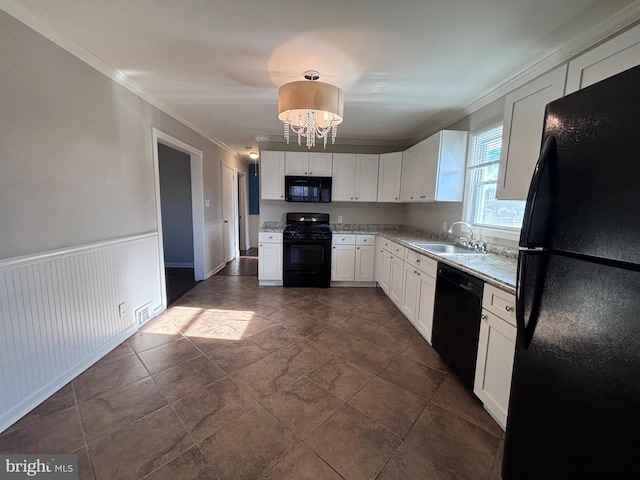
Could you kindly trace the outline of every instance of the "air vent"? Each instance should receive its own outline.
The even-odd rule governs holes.
[[[140,327],[146,323],[150,318],[150,314],[151,302],[150,302],[135,310],[136,327]]]

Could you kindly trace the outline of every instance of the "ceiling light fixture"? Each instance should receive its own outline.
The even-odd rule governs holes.
[[[337,125],[343,121],[343,115],[344,99],[342,90],[335,86],[317,81],[320,74],[316,71],[307,71],[304,76],[307,81],[301,81],[291,82],[281,86],[278,93],[278,117],[284,124],[284,137],[289,144],[289,128],[298,136],[298,142],[300,146],[302,137],[306,138],[306,144],[308,148],[314,147],[316,138],[323,139],[325,149],[330,131],[333,144],[335,142],[337,131]]]
[[[256,152],[253,151],[249,153],[249,155],[250,159],[255,160],[257,160],[259,156],[260,155]]]

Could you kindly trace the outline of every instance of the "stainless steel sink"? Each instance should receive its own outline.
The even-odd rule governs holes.
[[[435,253],[442,255],[467,254],[479,254],[480,252],[456,245],[449,244],[429,243],[420,244],[416,243],[415,246],[422,249]]]

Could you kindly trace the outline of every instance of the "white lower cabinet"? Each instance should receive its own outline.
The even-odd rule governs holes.
[[[404,274],[404,284],[403,299],[401,309],[404,315],[413,323],[415,327],[428,342],[431,343],[431,337],[435,292],[435,279],[437,268],[437,261],[409,250],[406,252]]]
[[[390,251],[382,249],[380,256],[381,259],[379,267],[379,277],[377,280],[380,286],[386,295],[389,296],[389,290],[391,275],[391,258],[392,256]]]
[[[265,285],[281,285],[283,277],[283,246],[282,233],[259,232],[258,273],[259,283]]]
[[[356,245],[355,256],[355,264],[354,281],[359,282],[369,282],[374,281],[375,249],[375,245]]]
[[[485,283],[483,302],[474,388],[474,392],[483,403],[486,409],[504,429],[506,425],[508,407],[516,340],[515,309],[515,297]]]
[[[347,282],[374,282],[375,258],[375,235],[361,234],[334,234],[332,238],[331,281],[336,282],[344,281]]]
[[[433,319],[436,281],[435,277],[424,274],[420,276],[420,293],[418,299],[418,306],[416,318],[413,324],[416,328],[429,344],[431,344],[432,329]]]
[[[404,278],[404,262],[403,257],[391,254],[389,290],[388,296],[398,308],[402,309],[402,301],[404,286],[403,280]]]

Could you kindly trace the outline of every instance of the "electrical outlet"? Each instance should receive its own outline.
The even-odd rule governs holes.
[[[447,230],[447,223],[448,222],[444,221],[442,223],[442,231],[446,232]]]
[[[124,303],[119,304],[119,314],[120,318],[124,318],[126,315],[127,310],[126,307],[126,303],[122,302]]]
[[[343,223],[343,218],[342,216],[338,216],[338,223],[341,224]]]

